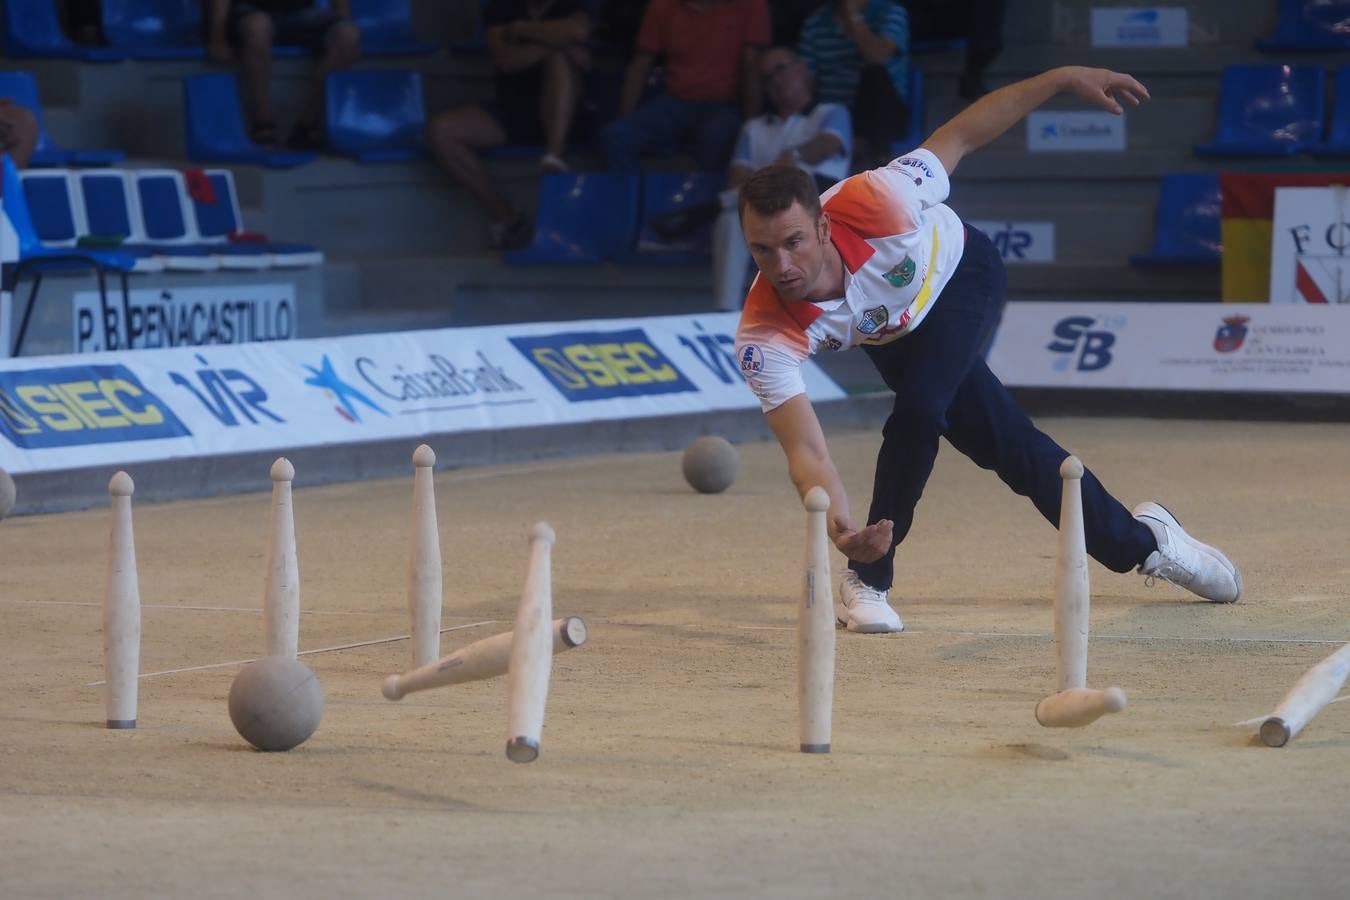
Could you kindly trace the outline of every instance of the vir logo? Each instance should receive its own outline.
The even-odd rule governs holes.
[[[1113,361],[1110,349],[1116,342],[1116,336],[1109,328],[1121,328],[1127,323],[1124,316],[1116,316],[1101,320],[1085,316],[1076,316],[1063,319],[1056,324],[1053,332],[1056,339],[1046,346],[1048,350],[1059,355],[1052,363],[1054,370],[1063,372],[1072,369],[1081,372],[1094,372],[1105,368]]]
[[[263,405],[268,399],[268,394],[256,380],[241,370],[230,368],[212,368],[203,354],[195,354],[195,359],[203,367],[188,375],[170,371],[170,379],[174,384],[187,390],[225,427],[238,427],[241,423],[236,413],[251,424],[257,425],[264,419],[277,423],[284,423],[284,419]],[[197,384],[192,380],[194,374]]]

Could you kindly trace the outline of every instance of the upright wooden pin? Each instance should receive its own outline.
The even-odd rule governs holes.
[[[513,632],[508,678],[509,699],[507,757],[514,762],[531,762],[538,757],[552,663],[551,594],[551,548],[555,540],[554,529],[541,521],[531,528],[528,569]]]
[[[103,624],[105,674],[106,726],[111,729],[135,729],[137,722],[138,687],[141,617],[131,504],[135,484],[126,472],[118,471],[111,480],[109,487],[112,509]]]
[[[1041,700],[1035,711],[1037,721],[1045,727],[1079,727],[1089,724],[1105,714],[1123,710],[1127,702],[1124,693],[1116,686],[1103,691],[1086,688],[1090,609],[1090,588],[1085,541],[1081,488],[1084,466],[1075,456],[1068,456],[1061,465],[1062,488],[1057,566],[1054,584],[1054,629],[1057,657],[1057,692]]]
[[[263,613],[266,655],[296,658],[298,648],[299,624],[299,578],[292,498],[292,483],[295,473],[294,467],[285,457],[277,459],[271,467],[270,476],[273,483],[271,510],[271,539],[267,566]]]
[[[800,750],[804,753],[829,753],[831,748],[832,713],[835,649],[835,622],[826,517],[830,502],[828,493],[818,485],[807,493],[803,501],[807,514],[804,585],[798,610],[797,636],[798,640],[798,690]]]
[[[388,700],[399,700],[408,694],[429,689],[497,677],[508,673],[514,632],[505,632],[475,642],[430,664],[405,673],[388,676],[382,686],[382,693]],[[551,624],[551,644],[553,656],[584,644],[587,639],[587,629],[583,620],[577,616],[555,619]]]
[[[411,623],[413,668],[422,667],[436,662],[440,656],[440,628],[442,608],[442,570],[434,484],[435,453],[429,445],[423,444],[417,447],[413,455],[414,475],[413,504],[407,570],[407,593]]]
[[[1307,671],[1288,692],[1274,711],[1261,722],[1259,733],[1262,740],[1268,747],[1283,747],[1299,733],[1340,691],[1350,674],[1350,644],[1346,644]]]

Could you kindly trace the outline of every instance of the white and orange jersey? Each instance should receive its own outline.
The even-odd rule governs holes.
[[[737,332],[736,350],[741,370],[766,412],[805,391],[800,369],[802,362],[822,347],[837,351],[864,344],[884,344],[915,330],[927,315],[962,257],[965,229],[957,214],[943,203],[949,192],[949,178],[936,156],[922,148],[880,167],[851,177],[830,188],[820,199],[831,223],[831,240],[839,252],[845,269],[844,297],[825,301],[784,301],[762,276],[757,276],[747,297]]]

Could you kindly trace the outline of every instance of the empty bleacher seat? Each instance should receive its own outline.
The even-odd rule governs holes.
[[[233,176],[230,171],[217,169],[202,172],[210,189],[210,200],[189,192],[198,236],[220,260],[222,268],[300,267],[316,265],[323,261],[323,254],[313,246],[262,240],[230,243],[244,232]]]
[[[1130,263],[1139,266],[1178,265],[1218,265],[1222,254],[1221,227],[1221,195],[1218,175],[1210,173],[1175,173],[1162,176],[1155,219],[1154,245],[1150,253],[1132,256]]]
[[[523,250],[505,254],[505,261],[512,264],[547,263],[592,263],[616,259],[627,255],[633,247],[638,219],[639,183],[637,175],[606,173],[563,173],[542,176],[539,183],[535,232],[532,244]]]
[[[1325,77],[1320,66],[1291,65],[1238,65],[1225,67],[1221,85],[1217,131],[1215,141],[1193,148],[1197,155],[1207,157],[1258,156],[1271,157],[1294,155],[1319,140],[1322,130]]]
[[[139,214],[132,225],[153,249],[168,270],[189,271],[212,271],[221,267],[221,262],[203,245],[188,215],[186,193],[181,172],[165,169],[144,169],[129,173],[133,185],[131,209],[134,215]]]
[[[31,110],[37,122],[39,133],[38,143],[30,162],[31,166],[106,165],[125,159],[125,153],[119,150],[70,150],[57,145],[47,133],[36,83],[31,74],[23,71],[0,72],[0,97],[8,97],[16,104]]]
[[[400,70],[334,72],[326,77],[326,124],[328,145],[334,150],[363,162],[382,162],[405,161],[421,158],[424,152],[423,137],[425,110],[420,72]]]
[[[1281,52],[1320,51],[1350,49],[1350,0],[1280,0],[1276,30],[1271,37],[1257,40],[1256,45],[1260,50]]]
[[[269,149],[258,146],[248,136],[235,78],[227,74],[201,74],[183,78],[186,157],[196,162],[245,163],[275,168],[289,168],[310,162],[318,158],[316,153]]]
[[[134,257],[137,261],[136,271],[163,271],[165,266],[153,247],[146,246],[143,235],[137,232],[135,223],[139,218],[132,214],[129,195],[126,185],[126,173],[120,170],[79,170],[71,174],[72,192],[80,234],[90,242],[105,242],[116,245],[116,250]]]
[[[425,55],[435,52],[436,47],[418,40],[412,29],[410,0],[351,0],[351,16],[361,33],[361,54],[368,56],[411,55]]]
[[[26,194],[17,168],[8,154],[0,154],[0,202],[17,239],[19,256],[15,274],[16,285],[26,276],[32,276],[32,285],[22,313],[11,351],[12,355],[20,355],[31,316],[37,300],[44,275],[59,272],[94,272],[97,277],[103,322],[110,320],[105,275],[115,273],[121,277],[123,316],[129,316],[130,306],[127,277],[136,267],[135,259],[125,254],[78,247],[52,247],[43,243],[39,237],[27,204]]]
[[[897,156],[910,152],[921,145],[925,137],[924,130],[924,73],[919,69],[911,67],[909,75],[907,102],[909,114],[906,134],[892,144],[892,153]]]
[[[120,60],[124,55],[111,48],[82,46],[71,41],[62,30],[54,0],[4,0],[4,47],[6,56],[16,58],[59,58],[95,62],[108,62]]]
[[[1308,149],[1314,156],[1335,157],[1343,157],[1350,156],[1350,66],[1339,66],[1335,74],[1331,112],[1331,119],[1326,140],[1312,145]]]
[[[205,55],[203,41],[202,0],[101,0],[103,33],[108,44],[135,59],[202,59]]]
[[[720,210],[719,193],[726,185],[725,173],[690,172],[686,173],[647,173],[641,176],[641,210],[636,247],[631,257],[631,261],[663,264],[703,263],[710,257],[713,225]]]

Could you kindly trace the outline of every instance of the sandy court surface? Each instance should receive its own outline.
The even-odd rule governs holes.
[[[140,896],[997,897],[1345,897],[1350,874],[1350,704],[1331,706],[1288,749],[1268,750],[1230,723],[1267,712],[1305,669],[1350,635],[1350,426],[1072,419],[1042,422],[1126,502],[1159,498],[1198,536],[1224,547],[1245,572],[1243,601],[1221,607],[1095,565],[1090,683],[1126,689],[1130,709],[1079,731],[1038,727],[1032,709],[1055,683],[1050,604],[1055,535],[1028,504],[946,446],[898,563],[900,604],[911,633],[893,637],[839,634],[833,753],[826,758],[796,753],[794,609],[801,576],[802,515],[776,445],[742,446],[742,477],[727,495],[697,496],[681,482],[678,454],[616,456],[438,474],[448,625],[495,622],[443,636],[444,652],[508,627],[522,586],[528,524],[541,518],[554,524],[554,611],[587,619],[591,643],[556,659],[541,760],[525,767],[505,761],[505,679],[384,701],[379,681],[409,663],[407,641],[307,657],[327,693],[326,717],[310,742],[288,754],[257,754],[235,735],[225,710],[234,667],[143,679],[136,732],[105,731],[101,692],[101,611],[107,511],[5,520],[0,533],[0,773],[0,897]],[[136,507],[145,672],[256,656],[269,498],[264,494]],[[296,490],[305,650],[405,634],[404,563],[412,478]],[[856,433],[831,436],[856,506],[866,507],[877,437]]]

